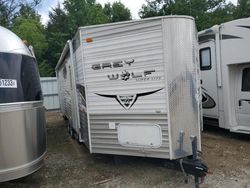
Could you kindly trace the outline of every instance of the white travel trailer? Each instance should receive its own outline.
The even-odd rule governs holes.
[[[203,110],[204,122],[205,124],[216,125],[234,132],[246,133],[250,134],[250,55],[249,51],[250,47],[250,18],[231,21],[220,25],[213,26],[212,28],[199,32],[200,54],[200,65],[202,78],[203,96]]]
[[[81,132],[78,128],[79,124],[79,115],[77,105],[78,107],[76,96],[76,91],[75,82],[73,83],[75,79],[72,61],[71,56],[72,58],[72,53],[70,56],[69,49],[69,45],[66,45],[63,51],[68,53],[62,56],[60,60],[60,68],[59,66],[57,72],[58,87],[59,99],[61,112],[63,113],[64,117],[64,118],[69,120],[69,125],[73,126],[74,127],[69,127],[69,130],[72,137],[73,135],[73,130],[77,130],[77,132]],[[78,141],[82,141],[80,136]]]
[[[198,43],[194,19],[186,16],[167,16],[163,17],[84,27],[80,27],[73,40],[67,42],[56,68],[59,86],[59,93],[62,112],[70,121],[70,129],[80,142],[84,142],[89,149],[91,153],[153,157],[175,160],[192,155],[191,137],[196,137],[198,142],[198,149],[201,149],[200,135],[201,111],[200,101],[201,97],[198,58]]]

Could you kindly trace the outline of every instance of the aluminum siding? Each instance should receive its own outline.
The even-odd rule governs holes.
[[[56,77],[42,77],[40,78],[41,86],[42,90],[44,99],[44,105],[47,111],[48,110],[58,110],[60,108],[59,103],[58,89],[58,85]]]
[[[60,107],[63,114],[65,115],[70,119],[72,116],[71,101],[72,103],[71,94],[71,85],[70,76],[71,76],[69,68],[69,56],[67,56],[64,61],[64,62],[58,70],[57,75],[58,82],[59,96]],[[66,72],[63,72],[64,68],[66,69]]]
[[[168,84],[167,87],[169,103],[170,128],[171,152],[171,159],[181,158],[192,154],[191,136],[196,136],[198,140],[198,144],[200,147],[200,115],[201,111],[200,80],[198,74],[199,70],[198,59],[198,41],[197,41],[195,24],[192,19],[173,19],[164,19],[164,38],[166,42],[164,46],[166,52],[165,57],[165,61],[168,62],[166,68]],[[184,134],[181,136],[181,131]]]
[[[150,20],[132,23],[128,23],[119,25],[113,25],[105,27],[97,28],[82,29],[83,46],[84,56],[84,64],[86,84],[86,89],[88,101],[89,122],[92,147],[92,153],[99,153],[154,157],[165,158],[169,158],[169,145],[167,111],[166,106],[167,106],[165,86],[165,77],[163,65],[162,32],[162,24],[161,19],[157,20]],[[163,142],[160,148],[153,149],[126,147],[120,145],[118,141],[117,129],[109,129],[108,122],[125,123],[146,123],[159,124],[162,129],[162,138]],[[143,93],[152,91],[162,89],[154,94],[138,98],[134,105],[129,109],[125,109],[113,98],[107,98],[99,96],[96,94],[115,95],[119,96],[126,95],[130,95],[134,96],[139,93]],[[144,75],[144,71],[155,70],[149,76],[149,80],[145,79],[139,79],[131,78],[126,81],[119,79],[109,80],[108,75],[122,74],[125,70],[131,73],[133,72]],[[129,60],[134,59],[135,62],[130,66],[124,64],[123,67],[115,68],[107,68],[100,70],[93,70],[93,64],[98,64],[121,61]],[[93,43],[86,43],[84,39],[92,37]]]
[[[167,116],[163,114],[149,114],[151,115],[140,114],[126,115],[128,114],[113,115],[109,115],[106,114],[102,115],[90,115],[91,140],[92,144],[92,149],[93,153],[101,153],[121,155],[128,155],[137,156],[150,157],[165,158],[169,158],[169,143],[168,134]],[[111,122],[127,123],[136,123],[145,122],[160,125],[162,132],[162,145],[160,148],[154,149],[127,147],[121,146],[118,141],[117,129],[111,130],[109,129],[108,124],[111,120]]]
[[[77,45],[76,48],[73,49],[74,53],[74,63],[75,77],[77,92],[79,112],[80,126],[80,131],[81,137],[87,147],[89,147],[88,138],[88,125],[87,116],[86,109],[87,111],[86,104],[85,90],[84,75],[83,67],[82,52],[81,45]],[[79,34],[75,40],[80,40],[80,36]]]

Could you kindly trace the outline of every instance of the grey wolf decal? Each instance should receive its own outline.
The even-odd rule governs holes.
[[[131,108],[137,100],[140,97],[150,95],[155,93],[163,89],[163,88],[159,89],[153,91],[142,93],[127,95],[109,95],[94,93],[97,95],[108,98],[112,98],[116,99],[119,104],[125,109],[127,110]]]

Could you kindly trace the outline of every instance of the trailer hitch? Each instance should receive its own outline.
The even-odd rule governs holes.
[[[176,170],[182,171],[186,178],[185,181],[187,184],[188,178],[187,180],[188,175],[193,175],[195,178],[195,188],[199,188],[200,183],[201,181],[209,172],[207,165],[202,161],[198,158],[197,153],[198,153],[197,148],[197,137],[192,136],[191,138],[192,146],[192,156],[173,161],[165,161],[165,165]]]
[[[206,164],[197,157],[198,152],[197,149],[197,138],[196,136],[192,136],[191,138],[192,146],[192,154],[191,158],[180,159],[179,162],[179,169],[183,172],[185,176],[189,175],[193,175],[195,179],[195,188],[199,188],[200,183],[200,179],[203,179],[208,173],[208,168]]]
[[[208,168],[205,163],[198,159],[194,160],[195,159],[190,159],[186,158],[188,159],[180,159],[179,162],[179,170],[180,170],[186,175],[192,175],[196,177],[201,178],[205,177],[208,173]]]

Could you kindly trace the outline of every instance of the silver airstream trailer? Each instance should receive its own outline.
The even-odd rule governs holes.
[[[42,166],[44,157],[46,152],[46,142],[45,117],[39,75],[34,54],[15,34],[4,28],[0,27],[0,98],[0,182],[6,181],[19,178],[25,176],[34,172]]]

